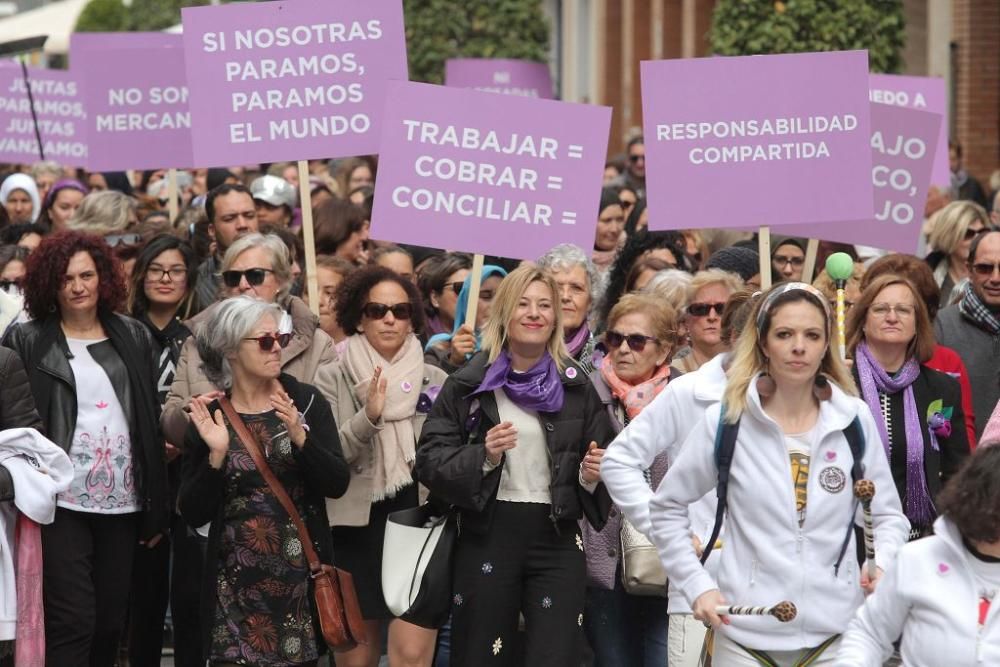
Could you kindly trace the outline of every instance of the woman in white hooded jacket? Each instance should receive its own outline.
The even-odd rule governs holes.
[[[996,593],[1000,586],[1000,447],[980,447],[949,482],[936,501],[940,515],[934,525],[934,535],[910,543],[902,548],[877,590],[858,611],[843,638],[835,665],[846,667],[880,667],[892,653],[894,641],[902,634],[900,649],[903,664],[912,667],[971,667],[1000,664],[1000,604],[995,604]]]
[[[803,283],[782,283],[768,292],[755,309],[735,348],[723,401],[709,409],[701,424],[694,429],[650,504],[652,535],[670,580],[678,586],[692,606],[695,617],[717,629],[713,663],[717,667],[763,664],[796,665],[806,658],[811,665],[831,664],[839,636],[863,601],[863,587],[871,591],[876,583],[857,571],[853,526],[862,517],[852,493],[851,474],[854,459],[844,431],[857,418],[866,443],[879,443],[875,424],[840,358],[830,346],[831,317],[826,299],[815,289]],[[690,547],[690,525],[687,506],[716,486],[715,438],[721,419],[740,425],[729,479],[727,533],[717,583]],[[872,504],[879,575],[905,541],[909,527],[896,494],[884,452],[878,446],[865,446],[861,460],[864,475],[880,489]],[[721,616],[715,609],[724,604],[769,606],[786,599],[798,605],[798,617],[784,625],[769,617]]]

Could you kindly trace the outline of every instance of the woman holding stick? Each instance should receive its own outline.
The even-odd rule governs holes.
[[[863,474],[879,487],[891,490],[891,475],[869,410],[855,395],[854,383],[831,343],[832,319],[826,299],[808,284],[789,282],[774,286],[754,309],[750,323],[736,343],[722,402],[709,409],[702,423],[694,429],[650,504],[651,532],[670,580],[676,583],[692,606],[696,618],[717,628],[713,664],[717,666],[771,664],[831,664],[839,638],[867,590],[872,590],[882,570],[877,570],[875,580],[858,571],[853,549],[855,521],[860,518],[851,490],[853,476]],[[728,482],[727,536],[717,581],[704,569],[690,545],[688,506],[717,485],[716,436],[730,435],[738,426]],[[904,541],[909,527],[894,493],[882,493],[872,501],[878,566],[884,568]],[[718,607],[725,604],[768,606],[787,599],[797,606],[798,616],[787,624],[759,616],[719,616]],[[861,442],[857,471],[849,433],[851,428]]]

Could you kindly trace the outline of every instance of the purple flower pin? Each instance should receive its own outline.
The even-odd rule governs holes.
[[[416,412],[422,414],[428,414],[440,391],[441,387],[436,385],[434,386],[428,387],[426,391],[421,393],[417,401]]]

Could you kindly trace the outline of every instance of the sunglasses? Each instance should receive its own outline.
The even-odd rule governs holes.
[[[244,270],[228,270],[221,273],[225,285],[230,288],[234,288],[239,286],[244,275],[249,286],[259,286],[265,281],[267,273],[274,273],[272,269],[256,268]]]
[[[455,295],[459,295],[464,285],[464,281],[459,281],[455,282],[446,284],[442,287],[442,292],[446,289],[450,289]]]
[[[292,333],[280,333],[278,334],[266,334],[261,336],[244,338],[243,340],[253,340],[257,341],[260,350],[266,352],[270,352],[277,341],[279,348],[286,348],[292,337]]]
[[[628,159],[631,163],[636,163],[640,160],[644,160],[645,159],[645,155],[630,155],[629,154]]]
[[[721,317],[725,304],[723,303],[691,303],[687,309],[687,313],[692,316],[699,317],[707,317],[712,310]]]
[[[624,334],[609,329],[605,334],[605,340],[610,350],[619,349],[623,341],[627,343],[629,348],[634,352],[641,353],[645,348],[647,342],[657,342],[657,338],[638,334]]]
[[[967,229],[964,236],[964,240],[971,240],[977,235],[982,232],[987,231],[987,228],[982,228],[980,229]]]
[[[412,315],[412,305],[408,302],[403,302],[392,305],[388,305],[375,302],[368,302],[362,308],[363,315],[369,319],[376,320],[380,320],[384,318],[390,311],[396,320],[409,320]]]
[[[125,234],[114,234],[105,236],[104,239],[107,245],[112,248],[122,245],[130,246],[138,244],[142,237],[136,233],[127,233]]]
[[[995,271],[1000,271],[1000,263],[995,264],[987,263],[976,263],[972,265],[973,272],[980,276],[992,276]]]

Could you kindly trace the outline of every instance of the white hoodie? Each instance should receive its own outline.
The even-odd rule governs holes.
[[[903,664],[909,667],[973,667],[1000,664],[1000,599],[993,599],[982,630],[978,626],[979,588],[969,563],[974,558],[963,545],[957,527],[945,517],[939,517],[934,526],[935,534],[905,545],[873,594],[858,611],[842,638],[835,665],[845,667],[880,667],[892,652],[892,642],[902,634],[901,653]]]
[[[853,457],[843,431],[856,416],[861,420],[866,444],[863,459],[864,476],[874,482],[877,492],[872,504],[875,532],[876,562],[884,571],[908,536],[909,523],[902,511],[876,425],[866,404],[833,386],[832,397],[820,403],[807,486],[807,514],[803,526],[799,527],[789,454],[781,428],[762,409],[755,383],[751,382],[730,472],[726,544],[722,551],[718,582],[703,568],[690,548],[684,549],[689,540],[688,504],[702,497],[718,483],[714,444],[722,404],[714,404],[707,412],[701,425],[692,432],[649,505],[653,539],[668,575],[691,603],[708,590],[719,589],[728,604],[768,606],[787,599],[798,606],[798,618],[786,624],[769,617],[730,617],[731,625],[722,625],[721,632],[733,641],[762,650],[792,650],[815,646],[844,631],[863,598],[851,524],[862,520],[852,493],[851,472]],[[834,569],[846,538],[849,542],[839,569]],[[844,482],[837,484],[820,485],[820,477]]]
[[[18,510],[37,523],[48,524],[54,520],[56,495],[68,489],[74,474],[72,462],[61,448],[32,428],[18,428],[0,431],[0,464],[11,473],[15,494],[13,503],[0,503],[0,640],[14,639],[16,631],[17,607],[15,573],[16,569],[14,545],[14,535]]]
[[[629,521],[643,534],[650,536],[649,503],[654,493],[642,472],[651,466],[654,458],[665,451],[668,459],[668,466],[673,465],[685,440],[693,429],[700,424],[706,410],[721,399],[726,385],[726,377],[723,365],[725,354],[719,354],[696,371],[670,381],[664,390],[623,429],[607,449],[601,463],[601,477],[615,504]],[[699,536],[703,545],[707,543],[714,525],[717,502],[713,491],[688,507],[692,531]],[[671,613],[691,613],[690,605],[671,580],[668,590],[668,608]],[[711,555],[707,564],[710,572],[715,573],[720,552],[716,548]],[[690,540],[686,548],[691,549]]]

